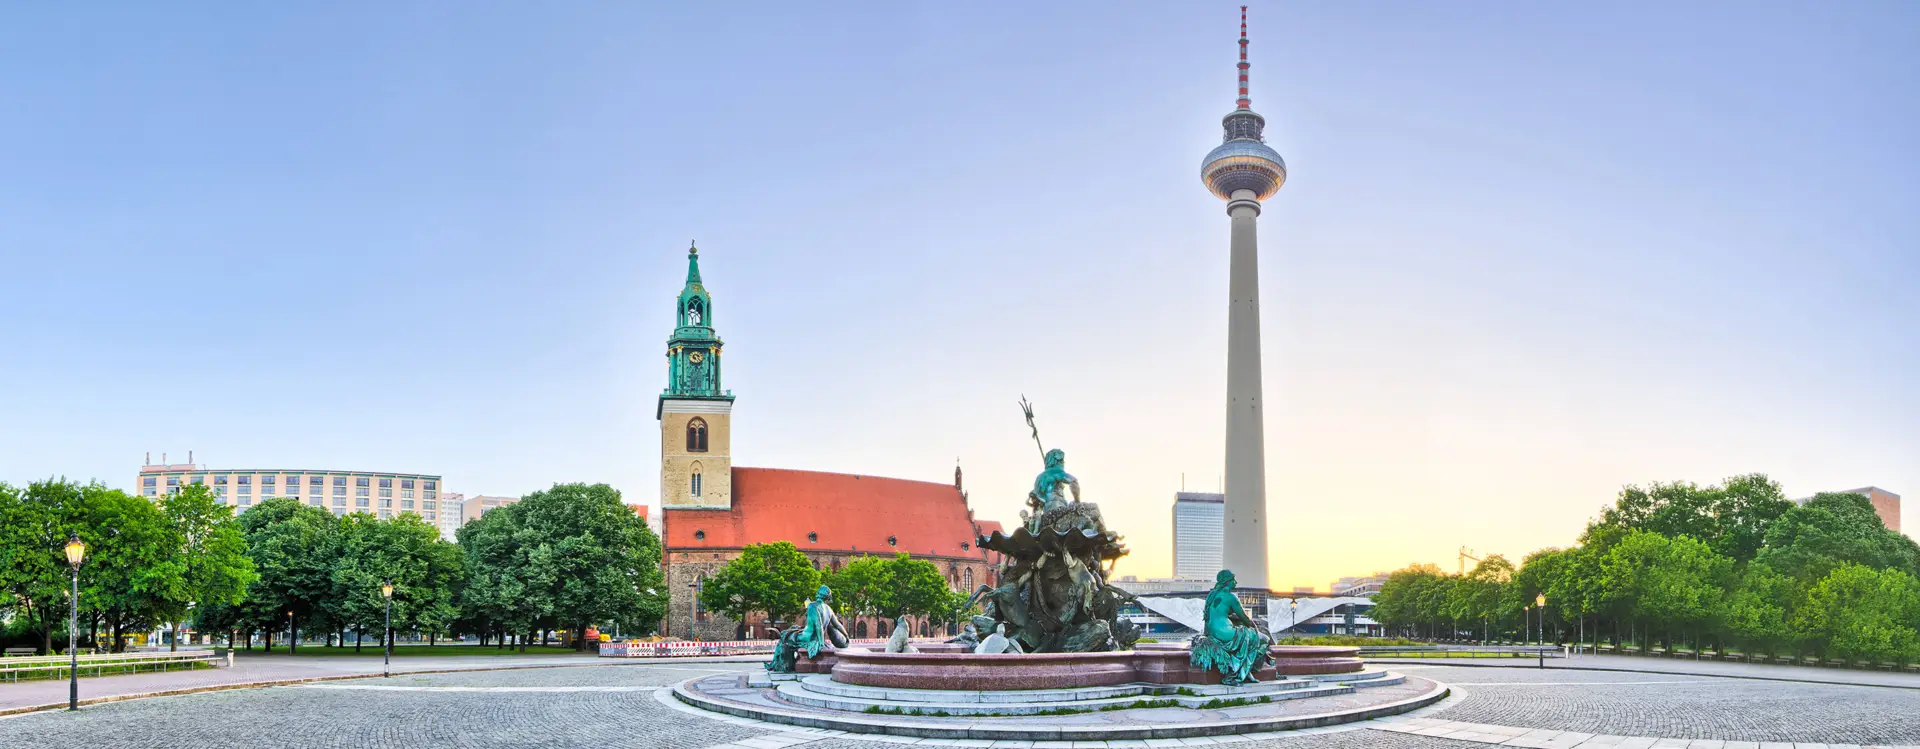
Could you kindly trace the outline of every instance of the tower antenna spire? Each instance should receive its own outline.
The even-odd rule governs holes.
[[[1249,40],[1247,34],[1246,11],[1248,6],[1242,5],[1241,10],[1241,17],[1239,45],[1238,80],[1238,96],[1236,104],[1237,110],[1250,110],[1250,102],[1248,80],[1250,64],[1248,60],[1248,48]]]

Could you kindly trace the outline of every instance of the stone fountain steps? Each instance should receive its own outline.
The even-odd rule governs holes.
[[[1248,704],[1354,693],[1355,686],[1302,680],[1289,680],[1227,688],[1190,685],[1183,687],[1196,694],[1179,694],[1180,685],[1135,685],[1013,692],[961,692],[945,690],[883,690],[855,687],[860,692],[847,692],[846,687],[821,677],[811,677],[797,682],[785,682],[776,689],[780,699],[799,705],[857,713],[932,716],[1003,716],[1072,714],[1145,707],[1222,707],[1219,701]],[[1027,697],[1020,701],[979,699],[1011,696]]]
[[[1150,697],[1173,696],[1183,689],[1204,697],[1234,697],[1315,686],[1315,682],[1299,679],[1277,681],[1234,687],[1215,685],[1169,685],[1138,683],[1111,686],[1001,691],[893,689],[846,684],[834,681],[826,675],[809,675],[798,680],[804,690],[816,693],[848,698],[901,703],[970,703],[1003,704],[1061,702],[1145,696]]]

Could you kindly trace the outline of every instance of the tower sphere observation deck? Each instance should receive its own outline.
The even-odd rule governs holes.
[[[1250,110],[1237,110],[1223,118],[1224,142],[1206,155],[1201,169],[1203,182],[1214,195],[1232,201],[1235,192],[1248,189],[1254,193],[1254,200],[1264,201],[1278,192],[1287,177],[1285,164],[1280,155],[1261,140],[1261,133],[1264,127],[1264,118]]]
[[[1239,91],[1236,108],[1223,118],[1223,143],[1208,153],[1203,161],[1201,172],[1203,183],[1218,197],[1231,201],[1237,191],[1246,190],[1254,193],[1253,200],[1263,201],[1276,193],[1286,180],[1286,167],[1279,154],[1263,142],[1265,119],[1250,108],[1245,10],[1243,5],[1238,68]]]

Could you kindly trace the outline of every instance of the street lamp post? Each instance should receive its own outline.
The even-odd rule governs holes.
[[[290,609],[287,613],[289,619],[288,652],[290,656],[296,653],[296,637],[294,625],[294,612]]]
[[[1544,593],[1537,593],[1535,601],[1537,611],[1536,618],[1536,643],[1542,649],[1537,651],[1538,661],[1537,668],[1544,669],[1544,609],[1547,599]]]
[[[383,677],[390,677],[390,661],[392,650],[391,606],[393,591],[393,586],[390,580],[384,582],[381,589],[385,602],[385,625],[383,635],[385,646],[383,658]]]
[[[78,571],[83,561],[86,549],[85,545],[76,534],[71,536],[64,548],[65,555],[71,569],[72,583],[70,602],[69,648],[70,660],[70,688],[69,711],[78,710],[77,659],[77,637]]]
[[[1289,612],[1289,629],[1295,637],[1301,633],[1297,630],[1297,598],[1288,600]]]

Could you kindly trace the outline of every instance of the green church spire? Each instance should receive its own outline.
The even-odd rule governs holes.
[[[720,362],[722,343],[713,328],[713,306],[711,297],[703,285],[699,270],[697,246],[690,246],[688,253],[688,268],[686,282],[676,301],[676,328],[668,340],[669,382],[660,399],[701,399],[732,400],[733,396],[722,387]]]

